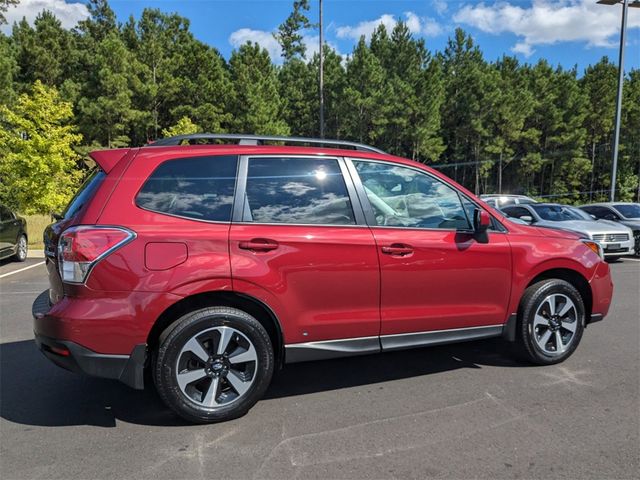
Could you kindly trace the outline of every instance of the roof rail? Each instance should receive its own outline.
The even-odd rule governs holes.
[[[186,142],[201,140],[229,140],[236,141],[240,145],[262,145],[266,142],[271,142],[296,143],[313,145],[328,146],[336,148],[344,147],[362,151],[377,153],[386,153],[381,150],[367,145],[347,141],[300,137],[272,136],[237,134],[221,134],[200,133],[196,134],[180,135],[157,140],[147,145],[152,147],[159,146],[176,146]]]

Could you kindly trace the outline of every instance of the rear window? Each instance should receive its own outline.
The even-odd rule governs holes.
[[[74,217],[87,202],[89,202],[99,187],[106,176],[105,172],[98,168],[96,168],[90,172],[86,179],[63,213],[62,216],[65,220]]]
[[[231,217],[237,166],[237,156],[206,156],[170,160],[161,164],[146,181],[136,198],[136,204],[141,208],[160,213],[200,220],[229,222]]]

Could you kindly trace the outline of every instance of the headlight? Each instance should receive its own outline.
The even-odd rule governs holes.
[[[597,242],[589,240],[582,240],[583,243],[595,253],[603,260],[604,260],[604,253],[602,248],[600,244]]]

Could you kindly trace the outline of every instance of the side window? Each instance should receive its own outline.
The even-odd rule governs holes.
[[[604,218],[608,220],[618,220],[620,219],[619,215],[618,215],[610,209],[608,208],[602,208],[602,212],[600,217],[598,214],[598,218]]]
[[[231,217],[237,166],[237,156],[208,156],[204,157],[181,158],[167,161],[158,166],[145,183],[136,198],[136,204],[141,208],[157,212],[200,220],[229,222]]]
[[[453,229],[470,229],[471,225],[457,191],[436,178],[408,167],[364,161],[353,161],[356,167],[369,200],[374,210],[377,225],[416,228]]]
[[[526,209],[521,207],[508,207],[502,210],[509,216],[515,218],[520,218],[524,216],[532,216],[530,212]]]
[[[345,182],[337,159],[305,158],[261,158],[249,158],[249,160],[243,220],[262,223],[345,225],[355,224],[355,218]]]

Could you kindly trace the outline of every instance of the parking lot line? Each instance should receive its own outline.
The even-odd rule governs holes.
[[[628,258],[624,258],[624,261],[629,261],[640,262],[640,259]]]
[[[38,266],[43,265],[46,261],[42,261],[37,263],[17,270],[13,271],[0,275],[0,279],[11,275],[19,273]]]

